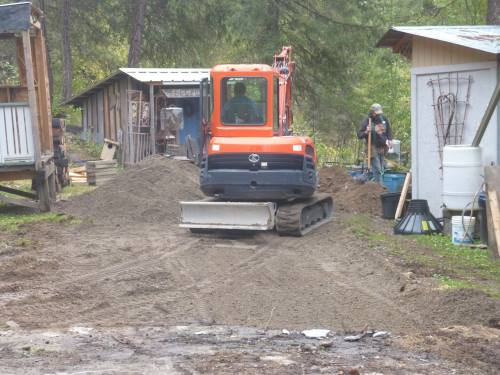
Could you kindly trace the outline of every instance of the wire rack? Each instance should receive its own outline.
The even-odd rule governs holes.
[[[472,76],[468,75],[461,75],[457,72],[435,75],[429,80],[428,84],[432,89],[434,115],[435,119],[435,125],[439,148],[439,154],[442,161],[443,146],[450,145],[462,144],[468,109],[470,105],[470,92],[473,81]]]

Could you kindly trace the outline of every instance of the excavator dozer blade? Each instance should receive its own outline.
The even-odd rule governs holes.
[[[275,217],[277,208],[277,204],[273,202],[233,202],[211,201],[206,201],[185,202],[181,202],[181,220],[180,227],[192,229],[192,231],[201,230],[215,230],[219,229],[226,230],[273,230],[275,226]]]

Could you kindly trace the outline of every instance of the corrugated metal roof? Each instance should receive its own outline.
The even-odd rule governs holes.
[[[113,81],[124,75],[124,72],[118,71],[105,78],[99,81],[92,86],[79,93],[63,103],[65,105],[81,105],[84,98],[98,91],[102,88],[106,86]]]
[[[441,41],[474,49],[494,54],[500,54],[500,26],[492,25],[483,25],[481,26],[396,26],[387,31],[377,44],[377,47],[396,47],[399,42],[405,37],[413,35]]]
[[[176,69],[142,68],[120,68],[121,71],[127,74],[136,80],[144,83],[157,82],[161,82],[164,84],[174,83],[179,84],[190,84],[199,83],[204,78],[209,78],[210,70],[208,69]]]
[[[210,74],[210,69],[193,69],[171,68],[121,68],[114,73],[66,101],[62,104],[69,105],[81,105],[84,98],[98,91],[102,88],[106,86],[111,82],[120,78],[120,76],[128,75],[135,80],[144,83],[152,83],[164,85],[192,85],[199,84],[203,78],[209,78]]]

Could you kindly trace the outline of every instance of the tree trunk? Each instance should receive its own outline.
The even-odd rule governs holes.
[[[488,0],[487,20],[487,24],[494,25],[499,25],[500,23],[500,0]]]
[[[142,41],[142,36],[144,28],[144,20],[146,8],[146,0],[137,0],[133,9],[134,15],[134,19],[130,36],[129,43],[128,67],[135,67],[138,65],[140,57]]]
[[[45,39],[45,46],[47,57],[47,65],[49,85],[49,90],[51,103],[53,99],[53,75],[51,61],[50,47],[48,38],[46,20],[47,16],[46,11],[45,0],[39,0],[39,4],[40,8],[44,14],[41,24],[42,30]]]
[[[70,41],[69,30],[70,20],[71,0],[64,0],[63,5],[61,10],[62,30],[61,34],[62,46],[63,73],[62,92],[62,100],[65,101],[71,98],[72,92],[72,58],[71,54]]]

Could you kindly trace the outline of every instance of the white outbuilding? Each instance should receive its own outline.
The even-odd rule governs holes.
[[[442,217],[443,201],[443,169],[442,158],[444,145],[470,144],[473,139],[500,76],[499,54],[500,50],[500,26],[417,26],[413,27],[392,27],[378,42],[377,47],[391,47],[393,51],[407,57],[411,62],[411,126],[412,142],[411,146],[412,170],[412,198],[417,199],[426,199],[433,214],[437,217]],[[500,161],[500,114],[497,106],[481,143],[483,165],[498,165]]]

